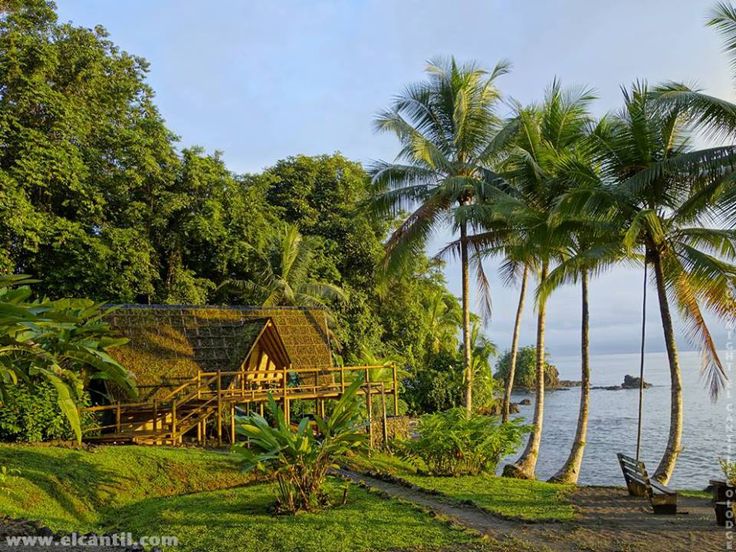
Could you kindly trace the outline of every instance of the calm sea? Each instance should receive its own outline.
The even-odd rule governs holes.
[[[728,456],[729,432],[726,426],[727,408],[736,411],[736,385],[731,396],[726,390],[715,403],[711,401],[700,377],[700,358],[697,352],[683,352],[680,357],[683,376],[684,411],[683,450],[678,460],[671,485],[677,488],[700,489],[707,485],[710,478],[721,475],[717,458]],[[638,399],[638,390],[591,390],[588,438],[580,479],[581,484],[622,485],[623,481],[616,457],[616,452],[635,455]],[[654,471],[666,445],[669,422],[670,397],[667,361],[665,353],[654,353],[646,355],[645,380],[654,386],[645,390],[641,457],[650,472]],[[565,461],[574,435],[579,405],[579,388],[546,393],[543,435],[537,477],[544,480],[554,474]],[[595,387],[620,384],[626,374],[639,375],[639,356],[635,354],[591,356],[592,383]],[[562,379],[579,380],[579,359],[575,357],[558,357],[553,359]],[[521,407],[520,414],[531,420],[533,416],[533,405]],[[736,458],[736,428],[732,428],[730,437],[733,442],[732,458]],[[528,396],[533,401],[532,395],[514,393],[514,402]],[[722,352],[721,359],[726,363],[726,353]]]

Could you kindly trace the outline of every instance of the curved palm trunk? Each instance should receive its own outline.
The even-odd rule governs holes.
[[[670,370],[671,384],[671,399],[670,426],[668,442],[663,456],[655,472],[654,477],[665,485],[672,476],[678,456],[681,450],[681,444],[683,417],[682,386],[678,355],[672,320],[667,297],[661,258],[658,252],[652,256],[661,317]]]
[[[468,413],[472,413],[472,398],[473,376],[471,357],[470,313],[469,302],[469,269],[467,239],[467,224],[463,223],[460,228],[461,234],[461,241],[462,288],[463,330],[463,345],[464,371],[466,379],[465,402],[466,409]]]
[[[526,264],[524,267],[518,304],[516,314],[512,339],[510,363],[505,386],[502,408],[502,422],[508,421],[511,397],[515,376],[521,320],[524,306],[528,275],[528,267]]]
[[[551,482],[564,483],[577,483],[579,476],[586,442],[589,411],[590,379],[589,348],[589,311],[588,288],[588,272],[584,270],[581,275],[582,285],[582,313],[581,336],[581,389],[579,413],[575,438],[568,458],[563,466],[550,480]]]
[[[536,389],[535,408],[532,432],[522,455],[514,465],[507,465],[502,475],[516,478],[531,479],[535,478],[535,471],[540,448],[543,425],[545,381],[545,346],[544,342],[545,334],[546,300],[540,299],[538,306],[537,323],[536,366]],[[546,279],[549,267],[544,262],[540,275],[540,283]]]

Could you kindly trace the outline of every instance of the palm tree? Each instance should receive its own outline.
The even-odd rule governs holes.
[[[728,182],[726,167],[736,162],[736,150],[730,146],[693,151],[687,132],[686,108],[676,102],[657,101],[643,83],[636,83],[630,91],[624,91],[625,107],[616,115],[602,120],[592,134],[600,153],[617,224],[624,229],[619,242],[633,257],[643,252],[645,262],[653,267],[653,278],[658,297],[671,378],[670,432],[665,452],[655,472],[655,478],[666,483],[672,474],[681,446],[683,408],[681,376],[670,303],[674,303],[689,326],[688,337],[700,340],[703,356],[703,367],[712,395],[717,396],[726,376],[701,310],[701,304],[720,316],[734,318],[736,307],[728,298],[729,287],[736,283],[736,268],[727,261],[736,257],[736,230],[713,227],[712,222],[734,216],[719,199],[727,196]],[[596,194],[596,210],[607,208],[604,194]]]
[[[426,324],[426,337],[427,345],[425,349],[426,355],[439,352],[445,344],[453,343],[453,349],[457,341],[457,330],[461,323],[461,315],[456,298],[444,289],[437,289],[423,300],[427,313]]]
[[[408,209],[414,209],[393,233],[386,244],[388,266],[394,268],[412,253],[423,249],[431,232],[451,218],[457,207],[471,204],[487,193],[489,174],[487,168],[499,154],[508,138],[496,111],[501,96],[494,81],[509,70],[509,65],[502,61],[489,73],[473,65],[459,65],[452,59],[432,61],[427,67],[428,80],[407,87],[388,110],[380,114],[375,122],[377,131],[395,133],[402,146],[394,163],[379,162],[371,169],[375,191],[373,204],[376,210],[397,215]],[[462,286],[464,371],[466,375],[466,409],[472,410],[472,378],[469,289],[468,225],[463,221],[459,225]]]
[[[558,483],[573,484],[577,483],[580,474],[587,436],[590,395],[589,281],[590,275],[612,265],[620,260],[622,256],[621,249],[610,245],[604,238],[603,225],[588,221],[583,216],[578,220],[565,220],[565,226],[576,228],[571,234],[569,255],[562,258],[559,264],[549,275],[546,281],[539,291],[540,295],[548,295],[561,284],[580,281],[581,287],[581,372],[580,403],[575,435],[569,455],[562,467],[549,481]],[[591,165],[590,178],[585,180],[584,186],[596,181],[595,171]],[[606,223],[605,228],[612,235],[616,230]]]
[[[331,301],[345,299],[345,292],[335,284],[314,279],[312,273],[315,248],[312,242],[302,236],[295,225],[285,225],[262,258],[263,263],[262,268],[253,280],[227,280],[220,286],[239,292],[250,301],[255,301],[265,307],[280,306],[308,306],[327,307]]]
[[[556,80],[548,90],[543,105],[518,109],[517,118],[519,131],[512,148],[502,165],[501,173],[512,185],[513,191],[496,193],[488,213],[484,216],[477,210],[480,218],[493,224],[500,218],[506,220],[508,225],[514,229],[514,259],[536,269],[540,287],[544,285],[552,265],[569,240],[569,233],[552,219],[556,203],[575,181],[574,176],[579,169],[581,150],[590,121],[587,107],[593,96],[588,90],[564,91]],[[536,366],[537,376],[535,399],[534,427],[522,456],[515,464],[506,466],[503,475],[526,478],[534,478],[542,434],[544,407],[545,331],[547,296],[541,293],[537,298]]]

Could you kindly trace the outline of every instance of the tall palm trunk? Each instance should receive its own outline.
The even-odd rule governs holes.
[[[523,453],[515,465],[507,465],[502,475],[525,479],[534,479],[541,441],[543,425],[545,381],[545,343],[546,299],[540,297],[538,305],[537,322],[536,365],[536,389],[535,408],[533,424],[533,429]],[[540,284],[545,281],[548,273],[548,264],[544,262],[540,274]]]
[[[467,240],[467,223],[463,222],[460,229],[461,233],[460,245],[461,249],[462,277],[462,298],[463,320],[463,347],[464,369],[466,380],[465,405],[468,413],[472,413],[472,398],[473,374],[471,356],[470,312],[469,301],[469,268]]]
[[[671,384],[671,404],[669,438],[664,454],[655,472],[654,477],[665,485],[672,476],[678,456],[681,450],[681,444],[683,417],[682,388],[681,375],[678,356],[671,315],[667,298],[661,257],[659,252],[654,252],[652,256],[661,317],[670,370]]]
[[[589,350],[589,311],[588,288],[588,270],[583,270],[581,275],[582,285],[582,312],[581,335],[581,390],[579,412],[576,433],[569,456],[561,469],[550,480],[551,482],[576,484],[579,477],[586,442],[589,411],[590,379]]]
[[[508,421],[512,389],[513,389],[518,352],[518,345],[520,332],[521,320],[524,306],[528,275],[528,265],[524,265],[519,298],[516,314],[511,346],[509,370],[506,379],[504,395],[502,407],[502,422]]]

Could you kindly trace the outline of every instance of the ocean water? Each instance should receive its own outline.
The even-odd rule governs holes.
[[[711,400],[700,374],[700,358],[697,352],[682,352],[680,357],[683,380],[684,411],[683,448],[670,484],[677,489],[704,489],[710,478],[722,476],[717,459],[729,456],[736,459],[736,427],[727,427],[727,412],[736,413],[736,387],[726,389],[715,403]],[[619,485],[624,484],[616,456],[617,451],[635,456],[638,400],[638,390],[592,390],[587,444],[580,477],[580,484]],[[644,379],[654,386],[644,390],[643,422],[641,456],[651,474],[654,471],[665,448],[668,434],[670,402],[669,371],[665,353],[646,354]],[[552,476],[566,460],[574,435],[579,405],[579,388],[546,392],[543,432],[537,475],[541,480]],[[619,385],[626,374],[639,375],[639,356],[635,354],[591,355],[591,380],[593,386]],[[558,357],[553,359],[562,379],[579,380],[579,359],[575,357]],[[520,414],[531,421],[534,407],[532,394],[515,393],[512,400],[516,402],[527,397],[532,400],[532,406],[520,406]],[[726,365],[725,350],[720,357]],[[733,384],[733,374],[728,385]]]

